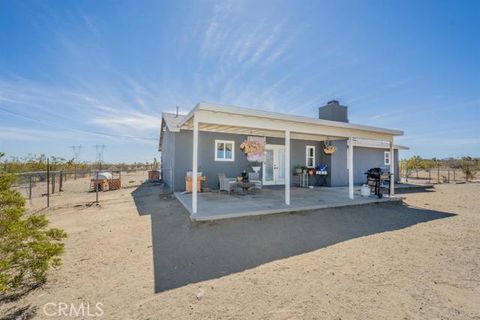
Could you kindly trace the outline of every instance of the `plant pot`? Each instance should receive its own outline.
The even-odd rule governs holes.
[[[159,171],[157,170],[152,170],[148,171],[148,180],[153,181],[158,181],[160,178]]]
[[[336,152],[336,147],[334,146],[328,146],[324,148],[324,153],[327,155],[331,155]]]
[[[251,166],[252,170],[256,173],[258,173],[260,171],[261,167],[262,166]]]

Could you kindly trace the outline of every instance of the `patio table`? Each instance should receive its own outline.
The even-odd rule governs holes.
[[[235,186],[242,189],[243,194],[245,194],[248,192],[246,191],[254,190],[255,184],[250,182],[236,182]]]

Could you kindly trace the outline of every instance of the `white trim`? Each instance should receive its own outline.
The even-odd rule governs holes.
[[[265,160],[262,164],[262,184],[265,185],[284,185],[285,183],[285,178],[283,181],[279,180],[278,181],[274,178],[276,178],[275,173],[277,169],[274,169],[273,176],[274,181],[272,182],[264,180],[266,176],[265,172],[266,168],[266,164]],[[285,155],[285,145],[270,144],[266,144],[265,149],[266,150],[272,150],[273,152],[273,164],[275,167],[275,163],[276,155],[278,158],[278,152],[283,149]],[[284,165],[286,166],[286,164],[284,161]],[[278,175],[278,171],[277,170],[277,175]]]
[[[235,141],[233,140],[215,140],[214,149],[214,153],[215,161],[224,162],[234,162],[235,160]],[[224,145],[224,158],[218,158],[217,150],[217,146],[219,143],[223,143]],[[226,144],[231,144],[232,146],[232,150],[231,148],[232,154],[232,158],[230,159],[225,158],[226,154],[225,149]]]
[[[273,121],[266,118],[221,112],[217,112],[205,110],[199,111],[199,121],[204,126],[206,125],[217,126],[220,133],[223,128],[237,129],[247,135],[257,135],[255,131],[274,131],[281,132],[282,137],[284,131],[288,130],[292,132],[310,135],[315,135],[333,137],[342,137],[347,138],[350,136],[354,136],[366,139],[382,140],[387,141],[391,140],[393,134],[381,133],[372,131],[338,127],[333,125],[326,125],[311,123],[303,123],[292,121],[279,120]],[[182,129],[191,129],[192,122],[190,120]]]
[[[306,158],[305,159],[305,166],[308,168],[313,168],[315,167],[316,159],[316,150],[315,146],[311,145],[306,145],[306,149],[305,154]],[[309,153],[309,149],[313,149],[312,166],[309,166],[308,163],[309,157],[310,159]]]
[[[198,179],[197,181],[198,171],[198,149],[199,127],[198,118],[195,114],[194,118],[193,135],[193,145],[192,168],[192,214],[197,213],[197,196],[198,194],[197,189]]]
[[[394,142],[392,137],[392,141],[390,143],[390,159],[389,157],[390,163],[390,195],[391,197],[394,196],[395,192],[394,193],[395,179],[395,175],[394,148]]]
[[[371,140],[359,139],[355,139],[353,142],[355,147],[375,148],[387,150],[390,148],[389,142],[387,141]],[[409,150],[409,146],[398,145],[394,145],[394,149],[403,150]]]
[[[384,164],[385,166],[389,166],[391,163],[391,151],[384,151]],[[387,160],[388,158],[388,162]]]
[[[290,164],[290,131],[286,130],[288,131],[285,131],[285,152],[284,150],[285,158],[284,164],[285,168],[285,203],[286,205],[290,205],[290,174],[291,176],[290,169],[291,171]]]
[[[347,144],[347,166],[348,174],[349,194],[349,198],[353,200],[354,198],[354,188],[353,183],[354,185],[353,170],[353,139],[354,138],[350,137]]]
[[[361,130],[391,135],[403,135],[403,131],[363,125],[333,121],[308,117],[292,115],[248,108],[222,105],[210,103],[200,102],[190,112],[178,125],[179,128],[189,121],[195,111],[200,110],[212,111],[214,112],[232,114],[243,115],[251,117],[255,117],[296,122],[313,124],[334,127]]]

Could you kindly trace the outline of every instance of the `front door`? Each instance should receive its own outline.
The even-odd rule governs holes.
[[[262,173],[264,185],[280,185],[285,183],[285,149],[283,145],[267,145],[265,150],[266,154],[265,160],[263,163],[263,169]]]

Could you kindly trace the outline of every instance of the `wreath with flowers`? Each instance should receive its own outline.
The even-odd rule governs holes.
[[[265,151],[265,147],[264,144],[258,141],[246,140],[240,145],[240,149],[246,154],[260,154],[264,152]]]

